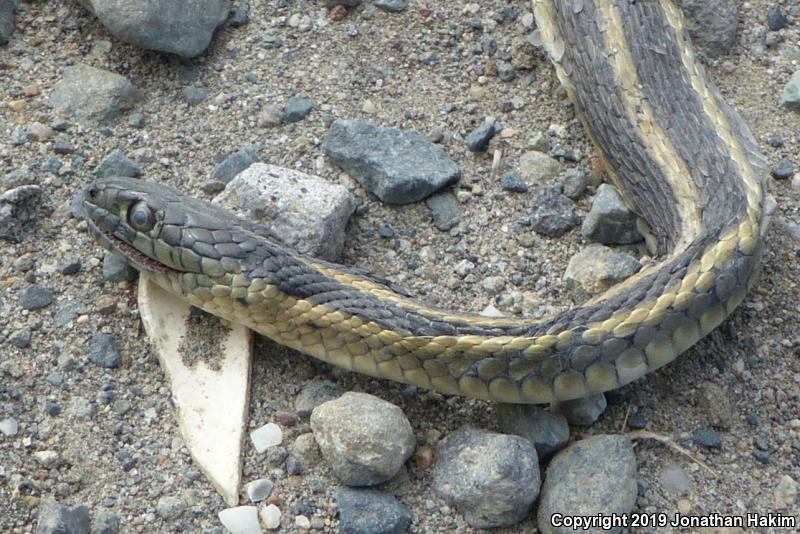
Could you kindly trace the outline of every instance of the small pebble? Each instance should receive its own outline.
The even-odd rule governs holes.
[[[693,439],[696,444],[706,448],[715,449],[722,449],[722,442],[720,434],[718,432],[708,429],[697,429],[693,434]]]
[[[782,158],[778,163],[772,170],[772,174],[775,179],[782,180],[787,179],[793,176],[795,172],[795,168],[793,163],[787,158]]]
[[[218,514],[220,521],[227,530],[232,534],[261,534],[261,530],[258,517],[258,509],[254,506],[240,506],[221,510]]]
[[[283,440],[283,433],[280,427],[277,424],[269,423],[250,432],[250,438],[257,452],[262,453],[267,449],[281,444]]]
[[[265,500],[271,494],[274,485],[272,481],[268,479],[258,479],[247,484],[246,489],[247,495],[251,502],[257,502]]]
[[[264,527],[269,530],[275,530],[280,527],[281,517],[281,510],[274,504],[270,504],[259,511],[259,516]]]

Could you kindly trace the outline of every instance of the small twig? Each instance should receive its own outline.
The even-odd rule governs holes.
[[[644,430],[635,430],[637,431],[632,431],[627,434],[631,439],[653,439],[662,443],[668,446],[681,454],[686,456],[710,473],[714,477],[718,476],[716,472],[703,462],[692,454],[687,450],[680,446],[670,437]]]
[[[630,403],[628,403],[626,409],[626,411],[624,419],[621,428],[620,433],[625,433],[627,429],[627,425],[629,418],[630,413],[631,411],[631,407]]]

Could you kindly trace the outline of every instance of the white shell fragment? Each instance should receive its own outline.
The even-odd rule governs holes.
[[[222,333],[222,339],[209,340],[207,358],[212,358],[216,365],[210,366],[202,358],[187,365],[181,345],[187,335],[200,336],[202,332],[190,331],[187,325],[191,308],[189,304],[159,287],[143,272],[139,280],[139,311],[146,331],[169,382],[177,414],[181,434],[194,461],[221,494],[226,503],[232,506],[238,504],[241,479],[242,446],[249,400],[250,366],[252,351],[252,332],[241,325],[232,325]]]

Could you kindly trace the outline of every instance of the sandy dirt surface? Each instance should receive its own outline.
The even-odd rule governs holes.
[[[412,2],[404,13],[351,11],[343,21],[328,21],[319,1],[251,1],[250,21],[241,28],[222,27],[206,55],[185,62],[117,42],[76,1],[23,3],[11,44],[0,49],[0,100],[25,99],[24,109],[15,112],[0,103],[0,175],[31,166],[44,192],[41,218],[21,244],[0,243],[0,332],[31,331],[31,346],[22,349],[0,340],[0,419],[14,418],[20,427],[16,437],[0,436],[0,532],[33,533],[39,500],[47,496],[118,515],[124,532],[222,532],[217,516],[225,504],[194,466],[180,438],[164,376],[139,324],[134,283],[113,284],[102,280],[102,250],[69,211],[69,199],[92,179],[93,168],[118,146],[143,169],[143,178],[166,183],[198,196],[220,157],[253,145],[263,161],[315,174],[346,186],[365,201],[349,224],[343,260],[390,278],[437,305],[479,312],[491,303],[507,315],[532,315],[575,303],[560,279],[570,257],[586,245],[577,230],[557,240],[537,237],[519,223],[529,216],[532,195],[503,192],[491,166],[493,149],[502,150],[501,172],[513,169],[537,133],[577,154],[579,162],[562,166],[589,169],[592,150],[541,51],[510,83],[492,75],[492,59],[476,51],[488,35],[506,52],[532,31],[522,23],[529,3],[509,0],[520,17],[481,31],[472,22],[488,20],[506,4],[492,0],[471,6],[456,1]],[[588,429],[572,428],[572,439],[620,430],[628,414],[638,413],[650,431],[669,436],[713,470],[713,475],[688,458],[652,441],[636,441],[640,488],[637,511],[737,514],[798,511],[775,508],[775,488],[785,474],[800,482],[800,244],[775,224],[768,235],[763,271],[751,294],[729,320],[673,364],[609,395],[609,407],[600,421]],[[463,221],[449,233],[436,230],[424,202],[395,208],[382,204],[324,158],[320,145],[332,117],[369,119],[381,125],[444,135],[443,146],[463,169],[458,191]],[[739,39],[732,55],[707,63],[709,75],[751,127],[772,167],[784,156],[800,165],[800,114],[779,107],[780,91],[799,65],[800,20],[781,32],[782,42],[765,49],[767,0],[741,2]],[[347,389],[366,391],[401,406],[422,445],[435,445],[442,436],[465,424],[497,429],[492,403],[405,390],[403,385],[339,371],[263,339],[257,339],[249,424],[254,428],[274,420],[275,411],[292,411],[296,392],[314,376],[328,377]],[[13,146],[9,138],[16,124],[57,121],[46,99],[67,66],[80,62],[122,74],[144,93],[142,128],[125,120],[109,128],[83,128],[69,122],[66,134],[77,153],[54,155],[51,140]],[[290,477],[247,444],[243,481],[270,476],[291,532],[296,513],[313,517],[326,533],[338,531],[334,491],[338,484],[323,463]],[[471,532],[461,516],[432,494],[429,471],[418,472],[412,464],[385,487],[413,511],[412,532]],[[274,128],[260,126],[259,115],[266,105],[282,106],[294,94],[310,95],[316,106],[304,121]],[[493,141],[488,155],[472,155],[461,140],[491,115],[517,135]],[[106,370],[87,361],[88,341],[98,333],[112,333],[123,359],[120,368]],[[769,177],[770,188],[779,205],[775,216],[800,225],[800,190]],[[53,291],[54,303],[40,310],[23,311],[18,296],[33,280]],[[686,494],[671,493],[662,485],[662,472],[675,463],[690,477]],[[179,518],[166,520],[155,512],[158,499],[177,496],[186,506]],[[700,428],[714,428],[722,438],[721,450],[700,448],[691,437]],[[510,277],[520,272],[521,286],[506,285],[490,296],[481,281],[490,276]],[[191,85],[209,88],[209,99],[189,107],[182,92]],[[301,421],[284,429],[287,447],[309,424]],[[81,272],[67,277],[57,269],[74,258],[81,261]],[[59,460],[45,467],[32,453],[55,450]],[[477,266],[465,279],[452,274],[465,258]],[[533,532],[537,521],[533,517],[503,532]],[[63,161],[60,175],[41,169],[51,156]],[[308,31],[286,23],[293,14],[311,19]],[[582,215],[589,211],[591,194],[577,202]],[[114,390],[110,405],[98,401],[102,390]],[[381,238],[379,228],[391,227],[393,238]]]

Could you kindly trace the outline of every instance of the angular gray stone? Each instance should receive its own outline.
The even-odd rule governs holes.
[[[51,305],[54,299],[52,291],[46,287],[36,284],[31,284],[21,291],[19,299],[21,306],[27,310],[37,310]]]
[[[533,230],[538,233],[550,237],[559,237],[579,225],[580,219],[577,213],[575,203],[561,193],[558,188],[551,186],[538,188],[533,203],[533,209],[530,218],[530,223]]]
[[[227,184],[239,174],[244,171],[260,159],[256,151],[249,147],[245,147],[230,155],[221,162],[215,166],[211,179]]]
[[[685,26],[694,45],[709,57],[718,57],[730,53],[736,43],[738,27],[738,8],[736,0],[677,0],[677,4],[682,8],[685,18]]]
[[[580,426],[589,426],[596,422],[604,412],[607,406],[607,402],[604,394],[600,393],[586,397],[562,402],[553,405],[554,411],[563,415],[570,424]]]
[[[85,506],[66,507],[49,498],[45,498],[40,502],[36,530],[36,534],[89,534],[90,524],[90,516],[89,509]]]
[[[138,275],[138,271],[134,268],[123,258],[117,254],[111,251],[105,251],[102,271],[104,280],[114,283],[119,283],[125,281],[134,281]]]
[[[584,237],[591,242],[605,244],[626,244],[639,242],[643,239],[637,228],[637,216],[625,206],[620,195],[614,187],[608,184],[602,184],[598,189],[590,211],[583,223],[581,230]]]
[[[200,55],[209,45],[216,28],[225,21],[229,14],[230,4],[229,0],[185,0],[178,2],[171,0],[90,0],[93,11],[103,25],[118,39],[142,48],[172,53],[185,58],[190,58]]]
[[[290,123],[297,122],[305,118],[313,109],[313,101],[309,97],[297,95],[290,98],[285,105],[283,117],[286,122]]]
[[[783,89],[781,100],[781,105],[789,108],[800,109],[800,69],[799,71],[794,72],[789,81]]]
[[[273,492],[274,483],[268,479],[257,479],[247,484],[246,489],[248,497],[251,502],[257,502],[265,500]]]
[[[140,98],[140,94],[126,78],[120,75],[83,64],[79,64],[65,69],[63,79],[56,84],[50,96],[50,105],[59,112],[85,125],[105,124],[117,122],[123,112],[132,108]]]
[[[349,7],[354,7],[360,5],[362,2],[362,0],[325,0],[325,7],[329,8],[329,9],[334,7],[338,5],[343,5]]]
[[[341,396],[342,392],[341,388],[336,384],[330,381],[322,379],[314,379],[306,384],[297,396],[295,400],[295,411],[299,417],[309,417],[314,409],[318,406]]]
[[[163,496],[156,502],[156,513],[162,518],[168,520],[176,519],[182,515],[186,508],[186,503],[180,497],[174,496]]]
[[[457,508],[464,516],[469,525],[474,528],[488,528],[512,526],[526,517],[532,504],[539,494],[540,478],[537,454],[533,445],[525,438],[497,433],[466,427],[449,434],[438,444],[433,472],[433,488],[438,496]]]
[[[457,181],[461,172],[458,166],[443,150],[419,133],[380,127],[368,122],[345,120],[336,120],[331,126],[323,146],[326,155],[340,166],[366,189],[383,201],[392,204],[405,204],[422,200],[434,192]]]
[[[572,168],[565,173],[565,177],[563,183],[563,189],[564,195],[573,200],[576,200],[582,196],[587,189],[586,173],[580,169]]]
[[[340,533],[345,534],[400,534],[405,533],[413,520],[409,509],[392,496],[372,489],[357,489],[345,487],[338,487],[335,496],[340,518]]]
[[[567,444],[570,434],[568,423],[565,417],[561,414],[547,411],[538,406],[532,405],[531,406],[499,403],[496,408],[499,426],[503,432],[520,436],[530,441],[534,446],[540,461],[547,459]]]
[[[142,170],[136,163],[129,159],[121,149],[117,148],[107,155],[95,170],[95,175],[104,178],[115,176],[132,177],[137,177],[142,174]]]
[[[460,207],[458,201],[453,193],[449,192],[442,192],[432,195],[426,199],[426,204],[431,211],[434,226],[441,231],[447,231],[456,226],[460,221]]]
[[[572,516],[586,516],[620,514],[629,514],[635,505],[638,492],[636,459],[631,441],[627,436],[615,435],[597,435],[577,442],[557,454],[551,461],[547,469],[537,513],[539,530],[544,534],[563,533],[574,533],[573,528],[555,527],[551,524],[551,518],[555,513]],[[621,528],[606,530],[596,527],[580,531],[592,534],[619,533]]]
[[[614,285],[623,281],[639,271],[641,265],[638,260],[626,253],[618,251],[602,245],[593,244],[588,246],[571,258],[564,274],[564,283],[571,289],[575,290],[580,297],[586,297],[604,292]]]
[[[38,218],[38,214],[41,201],[42,189],[36,185],[23,185],[4,192],[0,197],[0,240],[15,242],[20,242],[28,229]]]
[[[355,486],[368,486],[382,483],[394,477],[413,452],[416,442],[410,423],[399,407],[369,394],[349,392],[337,399],[320,405],[312,412],[310,421],[316,442],[335,475],[345,484]]]
[[[408,0],[375,0],[374,5],[378,8],[390,12],[394,13],[398,13],[403,11],[407,8]]]
[[[491,140],[498,132],[496,126],[493,122],[492,124],[484,125],[475,129],[469,134],[465,140],[468,149],[473,152],[482,152],[487,149]]]
[[[244,216],[269,228],[285,243],[302,253],[333,261],[339,259],[343,248],[345,227],[355,208],[355,198],[342,186],[330,183],[321,178],[294,170],[256,162],[237,176],[226,186],[224,191],[214,199],[215,203],[221,204]]]
[[[547,185],[555,179],[560,172],[562,165],[559,161],[539,151],[533,150],[525,153],[520,157],[519,166],[519,170],[524,181],[531,186],[542,186]]]
[[[0,45],[5,45],[9,40],[14,30],[15,18],[14,13],[16,6],[16,0],[0,0]]]
[[[521,173],[517,171],[511,171],[504,174],[500,178],[502,190],[520,193],[524,193],[528,191],[528,186],[522,179]]]
[[[92,337],[89,343],[88,350],[88,358],[92,363],[105,368],[115,368],[119,366],[121,360],[114,337],[110,334],[104,334],[100,333]]]

